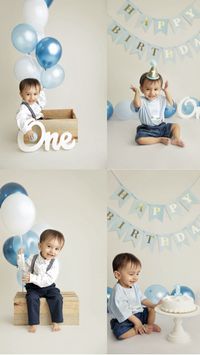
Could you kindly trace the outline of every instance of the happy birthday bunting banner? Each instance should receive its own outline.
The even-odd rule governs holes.
[[[116,232],[123,242],[132,242],[134,248],[140,246],[141,249],[148,248],[152,253],[157,245],[161,252],[167,250],[172,251],[175,245],[179,250],[184,246],[190,246],[191,240],[196,241],[200,236],[200,215],[192,222],[179,231],[174,232],[166,234],[158,234],[149,232],[141,229],[136,226],[117,214],[114,210],[108,208],[107,218],[108,224],[108,230]],[[109,228],[110,224],[113,227]]]
[[[155,203],[153,204],[138,198],[138,197],[124,186],[113,172],[114,177],[118,180],[119,185],[116,190],[112,194],[110,198],[117,201],[120,208],[124,206],[128,201],[131,201],[131,206],[129,210],[129,214],[136,214],[139,219],[143,217],[146,211],[148,212],[148,216],[149,220],[160,220],[162,223],[166,214],[172,221],[175,217],[183,215],[191,209],[194,204],[200,204],[200,199],[194,195],[194,194],[190,189],[196,184],[199,179],[199,176],[197,179],[191,186],[191,187],[175,199],[166,204],[159,204]]]
[[[136,4],[129,0],[125,0],[123,4],[118,11],[118,14],[122,15],[127,21],[135,17],[137,17],[136,27],[141,26],[145,32],[146,31],[153,26],[154,32],[155,34],[159,33],[168,34],[169,28],[175,33],[179,30],[185,29],[188,25],[192,25],[194,20],[200,18],[200,4],[199,0],[193,1],[191,5],[188,6],[183,10],[175,16],[171,18],[154,18],[143,13]]]
[[[108,27],[108,33],[116,44],[123,45],[125,49],[131,54],[136,54],[139,59],[145,58],[148,61],[154,59],[158,62],[162,57],[164,63],[173,62],[178,58],[182,60],[189,57],[193,57],[192,49],[195,53],[199,53],[200,49],[200,32],[199,32],[191,38],[180,44],[172,47],[164,47],[152,44],[144,40],[137,37],[124,28],[119,23],[113,20]]]

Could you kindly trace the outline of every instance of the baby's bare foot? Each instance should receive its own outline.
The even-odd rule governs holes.
[[[185,146],[184,142],[180,139],[174,138],[171,139],[171,144],[176,145],[180,147],[184,147]]]
[[[153,331],[153,325],[147,325],[149,324],[145,325],[146,332],[147,334],[151,334]]]
[[[153,324],[152,326],[153,332],[161,332],[161,328],[156,324]]]
[[[61,330],[61,326],[60,328],[59,324],[55,323],[52,323],[52,331],[60,331]]]
[[[28,332],[35,333],[37,328],[36,325],[30,325],[28,328]]]
[[[170,143],[170,139],[166,137],[161,137],[160,139],[160,143],[167,145]]]

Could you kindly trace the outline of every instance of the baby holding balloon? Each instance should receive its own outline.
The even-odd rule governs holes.
[[[36,327],[39,323],[40,303],[40,297],[45,297],[49,307],[52,323],[52,331],[60,331],[60,325],[63,321],[63,314],[62,310],[63,300],[59,289],[55,286],[55,281],[59,273],[59,265],[57,259],[57,257],[64,245],[65,241],[64,236],[61,232],[51,229],[46,229],[40,236],[40,240],[38,245],[40,253],[35,255],[31,255],[25,262],[24,257],[24,251],[22,247],[18,251],[17,263],[22,272],[22,280],[25,284],[26,292],[27,290],[26,297],[28,313],[28,322],[29,326],[28,331],[32,333],[36,332]]]
[[[37,139],[37,135],[33,130],[29,128],[27,122],[30,118],[35,119],[42,119],[43,117],[42,110],[45,106],[46,102],[45,94],[41,87],[40,83],[37,79],[33,78],[28,78],[21,81],[19,85],[19,89],[22,100],[19,111],[18,111],[16,116],[17,124],[18,128],[23,132],[28,141],[33,142]]]
[[[113,268],[113,272],[117,282],[113,289],[109,299],[108,308],[112,318],[110,322],[111,328],[116,338],[120,340],[129,338],[138,334],[149,334],[153,332],[160,332],[161,330],[159,326],[155,322],[155,312],[154,308],[162,302],[154,304],[143,295],[137,282],[138,280],[141,269],[141,263],[139,259],[132,254],[128,253],[122,253],[115,256],[112,264]]]

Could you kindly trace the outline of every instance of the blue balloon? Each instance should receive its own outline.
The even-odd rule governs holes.
[[[177,109],[177,105],[175,104],[171,107],[167,106],[165,109],[164,113],[164,117],[167,118],[168,118],[174,115]]]
[[[41,75],[41,82],[43,87],[47,89],[51,89],[56,87],[58,86],[64,81],[65,75],[64,69],[60,66],[62,65],[57,64],[51,68],[43,71]]]
[[[28,195],[27,191],[25,189],[22,185],[19,184],[14,182],[10,182],[2,186],[0,190],[0,207],[5,199],[10,195],[17,192],[22,193],[26,195]]]
[[[62,53],[62,49],[61,45],[57,39],[50,37],[46,37],[39,41],[36,47],[36,56],[39,63],[44,69],[47,69],[52,67],[57,64],[57,63],[61,57]]]
[[[193,112],[194,108],[194,106],[192,102],[188,102],[186,105],[185,101],[182,105],[181,110],[183,114],[189,115]],[[200,103],[196,98],[192,97],[190,98],[195,101],[198,107],[199,105],[200,107]]]
[[[11,237],[6,240],[3,246],[3,252],[4,256],[8,262],[15,266],[17,266],[17,256],[18,250],[22,247],[21,242],[21,238],[18,236],[13,236],[15,237]],[[28,258],[30,254],[28,252],[27,248],[23,246],[24,250],[24,254],[25,258]]]
[[[156,304],[163,298],[167,295],[169,295],[169,293],[166,288],[160,285],[156,284],[154,285],[152,285],[147,288],[144,293],[147,298],[153,303]]]
[[[26,249],[29,255],[34,254],[38,254],[39,252],[38,246],[39,240],[39,236],[34,232],[30,230],[31,231],[29,231],[23,235],[23,243],[25,247],[25,251]]]
[[[47,5],[47,7],[50,7],[53,1],[54,0],[45,0],[45,1]]]
[[[114,109],[113,111],[113,107],[110,101],[107,101],[107,117],[108,121],[112,116],[113,114]]]
[[[37,34],[35,30],[31,25],[27,24],[18,24],[13,30],[11,35],[11,39],[13,44],[16,49],[23,53],[28,53],[30,54],[35,48],[38,41]]]
[[[185,286],[180,286],[180,294],[184,295],[185,294],[191,297],[195,300],[195,295],[193,291],[189,287]],[[171,294],[172,295],[174,295],[176,293],[176,289],[174,289]]]

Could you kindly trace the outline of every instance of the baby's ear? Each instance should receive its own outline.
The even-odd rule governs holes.
[[[114,271],[114,276],[118,281],[120,278],[120,272],[118,271]]]

